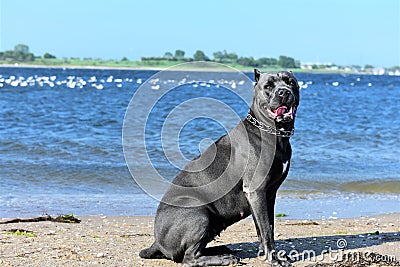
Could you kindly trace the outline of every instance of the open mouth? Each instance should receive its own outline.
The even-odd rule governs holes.
[[[269,115],[270,115],[272,119],[274,119],[278,122],[282,121],[286,121],[293,120],[296,114],[296,108],[297,107],[293,106],[289,109],[289,108],[285,106],[281,106],[276,109],[272,110],[272,111],[268,109]]]

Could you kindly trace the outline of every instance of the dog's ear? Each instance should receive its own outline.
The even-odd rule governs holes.
[[[258,82],[261,75],[261,72],[257,69],[255,67],[254,72],[254,77],[256,82]]]

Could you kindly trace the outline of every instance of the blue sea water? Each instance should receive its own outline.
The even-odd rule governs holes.
[[[122,143],[122,129],[126,110],[133,95],[157,71],[139,70],[69,69],[55,68],[16,68],[0,67],[0,217],[17,217],[48,214],[71,213],[79,215],[154,215],[157,201],[146,195],[132,178],[125,162]],[[400,130],[399,106],[400,94],[400,77],[390,76],[294,73],[302,85],[300,105],[296,122],[296,134],[292,137],[293,157],[290,172],[280,191],[277,203],[277,212],[287,214],[292,218],[348,217],[400,211],[400,146],[398,137]],[[191,83],[189,79],[179,84],[177,73],[171,72],[169,80],[153,81],[148,94],[156,94],[160,86],[169,83],[176,84],[176,88],[164,96],[153,108],[146,124],[146,151],[134,150],[138,162],[148,157],[156,169],[164,176],[171,180],[178,170],[166,157],[161,137],[162,126],[169,113],[179,104],[194,98],[208,97],[227,104],[240,117],[245,117],[248,108],[245,102],[236,96],[237,91],[251,98],[252,89],[231,73],[201,73],[202,80],[211,82]],[[224,132],[224,115],[219,106],[208,105],[206,111],[220,117],[220,121],[203,118],[194,119],[182,126],[179,135],[179,151],[187,160],[199,154],[199,146],[206,137],[216,141]],[[198,107],[189,105],[185,115],[198,113]],[[163,138],[173,138],[175,133],[168,133]],[[144,100],[142,105],[151,105]],[[146,176],[145,167],[142,172]]]

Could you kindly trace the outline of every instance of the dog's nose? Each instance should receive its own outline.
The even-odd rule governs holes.
[[[283,88],[282,89],[278,89],[278,90],[277,92],[280,97],[286,97],[291,94],[290,90]]]

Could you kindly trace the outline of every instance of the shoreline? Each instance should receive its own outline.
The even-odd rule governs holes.
[[[85,66],[79,65],[43,65],[17,64],[19,65],[11,64],[0,64],[0,68],[28,68],[47,69],[45,68],[54,69],[84,69],[107,70],[128,70],[137,71],[141,70],[156,71],[168,71],[170,68],[170,71],[183,71],[206,72],[237,72],[235,71],[244,72],[253,72],[254,68],[242,69],[237,69],[234,67],[227,66],[222,68],[215,67],[217,68],[194,68],[176,67],[181,64],[170,66],[159,67],[147,66],[141,66],[129,67],[99,66],[89,65]],[[346,71],[326,70],[312,70],[294,69],[293,71],[294,73],[317,74],[337,74],[370,75],[374,75],[373,73],[357,72]],[[283,68],[276,68],[272,69],[268,68],[260,68],[266,72],[270,72],[277,71]]]
[[[358,216],[342,218],[324,218],[320,219],[316,218],[306,219],[297,219],[299,218],[282,217],[278,216],[274,219],[277,221],[323,221],[334,220],[332,221],[339,220],[341,221],[346,220],[354,220],[362,218],[385,218],[389,217],[397,219],[398,223],[399,230],[400,232],[400,212],[388,212],[386,213],[380,213],[375,215],[365,216]],[[107,215],[103,214],[89,215],[78,215],[74,214],[74,216],[84,220],[91,219],[104,219],[109,218],[107,219],[113,218],[117,220],[122,219],[129,219],[129,218],[137,220],[153,220],[155,217],[155,215]],[[22,219],[22,217],[0,217],[0,229],[5,221],[18,218],[18,219]],[[252,217],[249,216],[238,222],[248,221],[246,220],[252,221]],[[400,234],[399,237],[400,239]]]
[[[40,222],[0,224],[0,265],[5,266],[59,266],[63,265],[74,266],[104,265],[109,266],[182,266],[166,259],[151,260],[143,260],[138,255],[140,250],[151,245],[153,238],[153,226],[154,216],[77,216],[82,220],[80,224],[47,222]],[[332,262],[326,254],[330,249],[332,253],[347,253],[353,251],[360,253],[376,253],[398,260],[400,259],[400,213],[391,213],[375,216],[346,219],[304,220],[292,220],[284,218],[276,219],[275,236],[278,250],[284,250],[288,253],[295,251],[300,253],[313,250],[316,256],[307,259],[295,258],[293,265],[301,267],[323,262],[327,263]],[[209,246],[227,245],[241,261],[249,266],[265,266],[265,262],[257,257],[258,239],[252,218],[246,218],[223,231]],[[13,229],[24,230],[32,236],[9,234]],[[338,250],[339,239],[347,245],[342,250]],[[377,266],[392,266],[390,265],[373,265]]]
[[[72,213],[81,216],[91,216],[95,215],[102,216],[152,216],[155,214],[159,201],[146,194],[133,194],[129,191],[119,194],[108,194],[102,195],[88,194],[80,195],[52,194],[50,199],[45,197],[45,192],[36,195],[32,195],[28,197],[24,195],[14,195],[11,200],[8,196],[0,197],[0,202],[4,203],[4,209],[0,211],[0,217],[31,217],[41,215],[45,212],[49,214]],[[400,196],[392,194],[355,194],[351,193],[343,194],[317,194],[311,195],[306,193],[298,194],[282,194],[278,193],[278,197],[275,208],[275,212],[281,214],[286,214],[285,219],[296,219],[300,220],[309,219],[315,220],[320,219],[343,219],[355,217],[370,216],[376,216],[380,214],[394,212],[400,213]],[[301,207],[307,207],[305,210]]]

